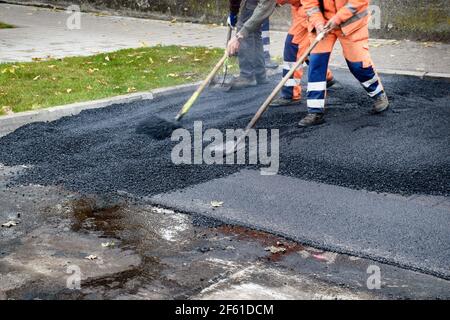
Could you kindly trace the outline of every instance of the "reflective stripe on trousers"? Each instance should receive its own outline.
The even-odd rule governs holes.
[[[264,54],[264,58],[267,60],[271,59],[270,58],[270,20],[268,19],[266,19],[263,23],[261,27],[262,33],[262,38]]]

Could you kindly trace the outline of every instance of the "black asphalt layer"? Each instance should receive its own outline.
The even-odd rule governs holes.
[[[421,79],[413,77],[384,75],[382,79],[394,109],[380,116],[370,115],[371,101],[357,82],[346,71],[336,71],[336,78],[342,82],[343,89],[329,91],[329,107],[326,124],[311,129],[300,129],[295,125],[306,112],[305,106],[271,109],[263,117],[257,128],[276,128],[280,130],[280,175],[357,189],[404,194],[422,194],[450,196],[450,83],[446,80]],[[171,121],[190,94],[175,94],[150,101],[144,101],[85,111],[77,116],[64,118],[51,123],[38,123],[27,125],[0,139],[0,163],[7,165],[29,164],[30,168],[11,183],[61,185],[69,189],[84,193],[108,194],[123,191],[139,196],[150,196],[183,188],[230,175],[250,166],[240,165],[176,165],[171,162],[170,155],[175,142],[155,139],[146,134],[145,120],[153,124],[156,115]],[[193,120],[203,120],[203,129],[214,128],[220,129],[244,127],[270,92],[279,78],[275,76],[270,84],[237,92],[206,91],[181,123],[191,131]],[[391,226],[380,226],[379,234],[388,240],[392,231]],[[278,204],[275,198],[271,204],[275,209]],[[296,197],[296,190],[292,190],[291,197]]]
[[[175,208],[180,211],[197,213],[232,224],[238,223],[246,226],[276,233],[312,246],[343,253],[348,253],[432,274],[450,280],[450,237],[450,208],[434,204],[433,197],[415,201],[405,197],[357,190],[278,175],[272,176],[262,176],[258,170],[243,170],[238,173],[224,178],[218,179],[170,193],[153,196],[150,201],[161,206]],[[211,200],[223,202],[223,207],[212,208]]]

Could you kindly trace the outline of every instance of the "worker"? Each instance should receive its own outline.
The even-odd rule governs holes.
[[[265,67],[268,69],[277,69],[279,66],[277,62],[272,59],[270,52],[270,47],[271,43],[270,36],[270,20],[268,17],[263,23],[261,27],[262,31],[262,39],[264,55],[265,63]]]
[[[241,8],[237,24],[237,31],[236,36],[229,41],[227,49],[230,55],[238,54],[240,71],[240,75],[231,82],[231,89],[240,89],[268,83],[266,72],[262,38],[261,26],[266,19],[270,17],[274,10],[276,5],[276,0],[241,0],[230,0],[230,11],[233,13],[239,12],[239,8]],[[231,21],[231,14],[229,19]]]
[[[299,126],[304,127],[320,124],[324,122],[325,102],[327,86],[326,79],[330,55],[337,40],[339,40],[348,66],[351,72],[361,84],[373,101],[373,113],[381,113],[388,109],[389,102],[380,79],[375,70],[369,51],[369,45],[368,40],[369,36],[368,25],[370,16],[368,10],[370,0],[301,0],[309,19],[309,30],[314,38],[317,33],[325,32],[326,36],[311,53],[308,74],[309,78],[307,98],[308,115],[299,122]]]
[[[300,0],[277,0],[277,5],[284,5],[289,3],[291,7],[292,22],[285,41],[284,54],[283,77],[289,72],[291,68],[306,51],[310,47],[311,41],[308,31],[308,25],[307,16]],[[303,74],[303,66],[300,66],[294,73],[292,77],[286,83],[283,87],[280,97],[274,100],[271,104],[272,107],[295,105],[300,103],[302,93],[301,82]],[[330,70],[328,70],[327,75],[328,87],[330,87],[336,83]]]

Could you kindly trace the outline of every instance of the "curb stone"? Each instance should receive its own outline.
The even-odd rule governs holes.
[[[30,111],[4,116],[0,116],[0,137],[4,136],[14,131],[23,125],[36,122],[47,122],[54,121],[66,116],[71,116],[79,114],[83,110],[102,108],[117,104],[129,103],[144,100],[151,100],[158,97],[164,97],[176,91],[182,93],[192,90],[200,83],[194,83],[192,84],[188,84],[157,89],[146,92],[140,92],[124,95],[96,100],[76,103],[48,108],[34,111]]]

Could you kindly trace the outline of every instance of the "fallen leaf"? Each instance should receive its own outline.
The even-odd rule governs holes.
[[[286,252],[286,249],[281,247],[271,246],[270,247],[266,247],[265,250],[268,251],[269,251],[273,254],[282,253]]]
[[[33,81],[35,81],[41,78],[41,76],[39,75],[35,77],[34,76]]]
[[[224,203],[223,201],[211,201],[211,203],[210,203],[213,208],[222,207]]]
[[[15,221],[9,221],[7,222],[2,224],[1,226],[3,227],[10,228],[17,225],[18,223]]]
[[[1,73],[3,74],[7,72],[12,73],[10,74],[15,74],[15,68],[13,67],[9,67],[11,68],[7,68],[3,69]]]
[[[67,93],[71,93],[72,91],[73,90],[69,88],[67,89],[66,90]]]
[[[167,75],[168,77],[177,78],[179,77],[179,74],[173,73],[171,73]]]
[[[7,115],[13,115],[14,113],[12,109],[12,107],[8,106],[4,106],[1,108],[3,112]]]
[[[98,257],[95,255],[90,255],[86,257],[85,258],[85,259],[92,260],[96,260]]]
[[[56,65],[49,65],[48,68],[52,69],[56,67]]]
[[[91,85],[89,85],[85,88],[88,90],[92,90],[93,89]]]
[[[109,56],[107,56],[106,55],[105,60],[109,62],[110,60]]]
[[[138,90],[134,87],[129,87],[127,90],[128,93],[136,92]]]
[[[105,248],[110,247],[116,246],[115,245],[115,243],[113,242],[107,242],[105,243],[101,243],[101,246]]]

